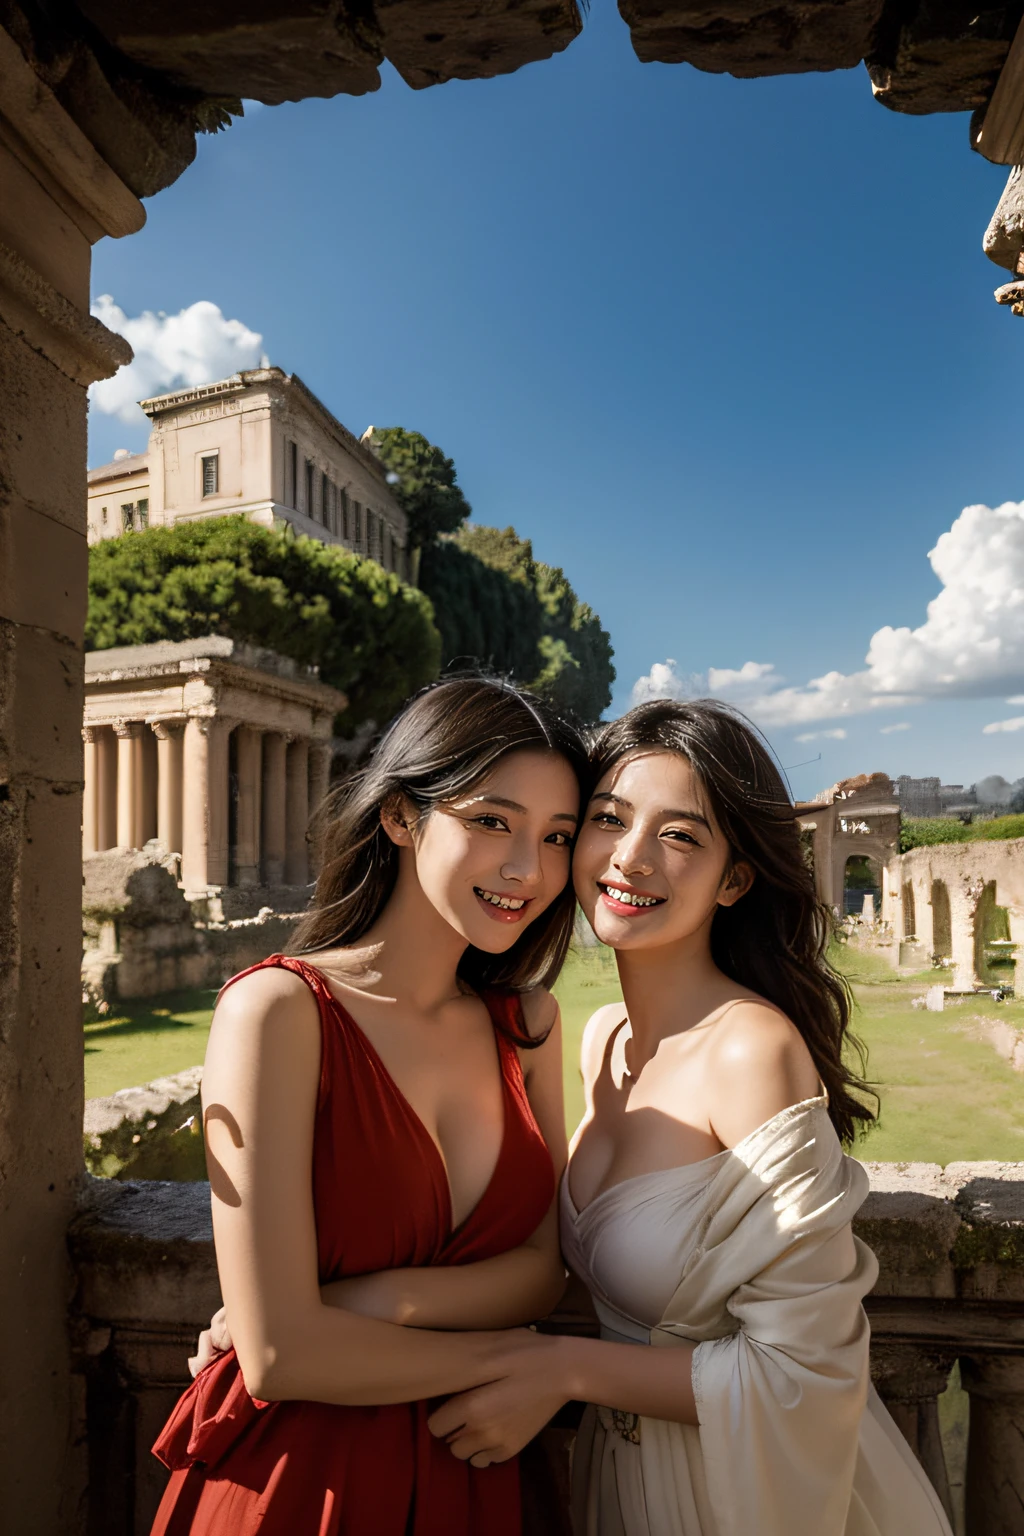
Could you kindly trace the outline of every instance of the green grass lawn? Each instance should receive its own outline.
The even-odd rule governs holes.
[[[190,990],[127,1003],[114,1003],[105,1018],[84,1025],[86,1098],[100,1097],[203,1063],[216,994],[215,990]]]
[[[901,979],[876,955],[845,949],[836,957],[852,981],[857,1003],[854,1027],[868,1049],[868,1075],[882,1097],[882,1120],[854,1149],[860,1158],[887,1161],[1024,1160],[1024,1081],[978,1033],[987,1021],[1002,1021],[1024,1030],[1024,1003],[966,999],[936,1014],[912,1008],[910,1001],[943,975],[928,973]],[[97,1097],[196,1065],[203,1060],[215,996],[213,990],[182,992],[135,1003],[114,1005],[105,1019],[85,1026],[86,1096]],[[584,1110],[578,1058],[583,1027],[594,1009],[622,997],[612,953],[604,948],[572,951],[556,988],[563,1015],[567,1125],[574,1130]]]

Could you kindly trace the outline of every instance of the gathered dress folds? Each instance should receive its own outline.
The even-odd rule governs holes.
[[[733,1149],[691,1165],[634,1177],[607,1189],[578,1212],[565,1177],[561,1197],[563,1251],[569,1264],[592,1291],[605,1339],[670,1348],[686,1341],[696,1344],[692,1372],[699,1428],[589,1406],[577,1440],[573,1472],[573,1513],[577,1536],[951,1536],[949,1524],[929,1481],[869,1382],[869,1326],[862,1302],[877,1276],[877,1261],[849,1225],[869,1189],[864,1167],[842,1153],[823,1097],[783,1110]]]
[[[209,1364],[182,1396],[153,1450],[172,1473],[153,1528],[153,1536],[410,1536],[520,1536],[519,1472],[516,1460],[475,1470],[427,1430],[428,1402],[359,1408],[301,1401],[260,1404],[247,1394],[233,1349]],[[464,1264],[493,1257],[520,1245],[535,1231],[550,1204],[555,1185],[551,1158],[529,1106],[515,1044],[496,1026],[495,1037],[503,1084],[504,1134],[492,1182],[469,1217],[453,1230],[448,1179],[439,1150],[370,1042],[314,969],[291,957],[273,956],[262,964],[287,968],[305,980],[318,1000],[321,1024],[321,1073],[315,1124],[312,1181],[321,1283],[393,1268]],[[484,999],[495,1025],[522,1037],[519,997],[489,992]]]

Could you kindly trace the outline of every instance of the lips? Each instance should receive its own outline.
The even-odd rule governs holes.
[[[664,904],[665,898],[657,897],[652,893],[636,890],[626,885],[598,882],[602,903],[615,914],[632,918],[639,917],[654,910]]]
[[[533,898],[524,898],[506,893],[496,892],[479,887],[474,887],[474,893],[479,903],[493,920],[506,923],[516,923],[524,920]]]

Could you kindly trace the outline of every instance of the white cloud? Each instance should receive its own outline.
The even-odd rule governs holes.
[[[965,508],[932,549],[928,558],[943,588],[928,605],[925,621],[916,628],[884,626],[871,637],[863,670],[849,675],[833,670],[800,686],[788,685],[771,663],[748,661],[738,668],[709,668],[707,690],[739,706],[765,727],[785,727],[915,705],[928,698],[994,697],[1024,686],[1024,503],[1007,502],[994,509],[980,504]],[[656,668],[648,678],[638,680],[637,688],[650,687]]]
[[[676,660],[670,658],[663,662],[657,662],[653,664],[649,673],[637,679],[633,686],[631,697],[631,706],[657,699],[681,699],[694,696],[702,690],[693,686],[696,679],[679,675]]]
[[[794,739],[801,744],[823,739],[845,740],[847,736],[847,731],[841,728],[800,733]]]
[[[1024,704],[1024,694],[1007,697],[1005,703],[1013,705],[1017,705]]]
[[[261,365],[263,335],[252,331],[239,320],[225,318],[219,306],[201,299],[174,315],[147,311],[130,319],[110,295],[101,295],[92,302],[91,311],[102,323],[126,338],[134,350],[134,361],[118,370],[112,378],[99,381],[89,389],[92,407],[131,426],[146,423],[136,402],[174,388],[204,383]]]
[[[1020,716],[990,723],[983,727],[983,734],[1009,733],[1024,729],[1024,716]]]
[[[912,728],[910,722],[902,721],[881,727],[879,733],[887,735],[908,730]]]

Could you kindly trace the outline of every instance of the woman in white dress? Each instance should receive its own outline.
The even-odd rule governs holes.
[[[598,1010],[586,1028],[581,1059],[588,1109],[575,1137],[561,1198],[563,1253],[593,1293],[602,1340],[525,1336],[498,1379],[448,1400],[430,1420],[458,1456],[482,1466],[515,1453],[569,1399],[588,1401],[574,1456],[574,1519],[579,1536],[950,1536],[939,1499],[869,1382],[869,1325],[861,1302],[878,1272],[873,1254],[852,1234],[851,1221],[867,1191],[866,1173],[842,1149],[872,1117],[865,1091],[842,1058],[849,1017],[847,992],[824,958],[830,925],[816,898],[785,786],[764,745],[746,722],[719,704],[658,701],[641,706],[601,732],[594,753],[596,787],[575,849],[574,876],[579,902],[599,938],[615,949],[625,1002]]]

